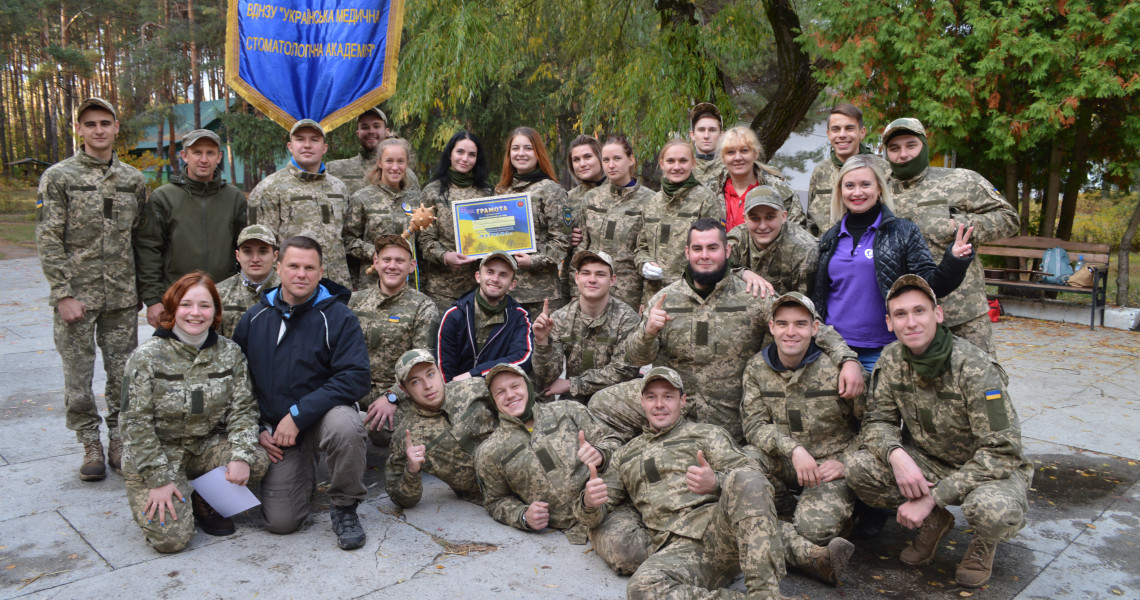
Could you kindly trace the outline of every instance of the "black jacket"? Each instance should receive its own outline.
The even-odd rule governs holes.
[[[881,222],[873,242],[873,257],[879,294],[885,299],[896,278],[906,274],[916,274],[926,280],[938,297],[944,297],[956,289],[962,282],[975,254],[960,259],[952,254],[952,245],[948,247],[940,264],[935,265],[925,240],[917,225],[907,219],[897,218],[885,204],[881,208]],[[831,286],[828,267],[838,245],[841,220],[825,233],[820,240],[820,249],[812,298],[821,320],[827,321],[827,300]]]
[[[339,405],[351,405],[365,396],[370,390],[369,354],[357,316],[347,307],[350,291],[328,279],[322,279],[313,298],[289,312],[289,307],[280,297],[280,286],[264,292],[257,303],[242,316],[233,337],[246,356],[263,423],[274,426],[289,412],[301,431],[319,422],[327,411]],[[285,327],[284,335],[279,333],[283,322]]]
[[[505,322],[491,333],[480,351],[476,350],[475,334],[476,330],[474,317],[476,288],[459,299],[442,317],[437,342],[437,355],[441,369],[446,381],[450,381],[457,375],[467,372],[474,376],[481,376],[499,363],[509,363],[517,365],[530,374],[533,347],[531,325],[526,312],[509,294],[503,301],[507,303]]]

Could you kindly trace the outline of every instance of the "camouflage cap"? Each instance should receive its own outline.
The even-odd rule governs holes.
[[[267,226],[255,224],[245,227],[239,234],[236,245],[240,248],[243,243],[250,240],[255,240],[263,242],[274,248],[278,247],[276,237],[273,231]]]
[[[375,253],[379,253],[384,248],[391,245],[395,245],[401,247],[414,256],[414,254],[410,244],[402,235],[390,234],[377,236],[374,246]]]
[[[909,133],[924,138],[928,137],[923,125],[918,119],[912,118],[900,118],[891,122],[883,132],[881,140],[885,144],[895,135],[905,133]]]
[[[914,274],[904,274],[895,281],[888,292],[887,297],[888,302],[892,299],[899,295],[907,288],[917,288],[930,298],[937,307],[938,302],[936,295],[926,280],[919,276]]]
[[[774,317],[777,309],[786,304],[796,304],[806,309],[812,316],[815,320],[819,320],[819,316],[812,301],[807,297],[801,293],[797,292],[790,292],[784,294],[776,299],[773,303],[772,308],[772,316]]]
[[[574,270],[578,270],[583,262],[587,260],[601,261],[610,267],[612,273],[614,267],[612,258],[609,254],[603,251],[593,251],[586,250],[582,251],[577,251],[573,256],[571,265]]]
[[[529,383],[530,379],[526,372],[518,365],[507,363],[499,363],[487,372],[484,376],[485,384],[490,391],[493,380],[497,375],[506,372],[510,372],[524,377]]]
[[[379,117],[386,125],[389,123],[388,119],[383,111],[378,107],[373,107],[366,110],[360,115],[357,118],[357,120],[367,115],[373,115]]]
[[[117,119],[117,112],[109,102],[101,98],[95,97],[90,97],[81,102],[75,113],[75,117],[77,122],[85,111],[91,108],[96,108],[110,112],[113,117]]]
[[[481,268],[492,260],[503,260],[508,263],[512,270],[517,272],[518,268],[516,259],[508,253],[501,250],[497,250],[486,255],[479,261],[479,268]]]
[[[780,210],[785,210],[783,199],[777,189],[771,186],[765,185],[761,185],[753,188],[747,192],[744,201],[744,214],[748,214],[753,208],[760,206],[768,206]]]
[[[706,116],[711,113],[723,127],[723,119],[718,107],[712,103],[704,102],[696,104],[691,110],[689,117],[691,126],[695,127],[697,121],[702,116]]]
[[[188,149],[200,140],[207,139],[213,141],[220,149],[221,141],[219,136],[213,131],[206,129],[196,129],[183,136],[182,141],[182,149]]]
[[[437,364],[436,359],[429,350],[423,349],[413,349],[406,352],[397,359],[395,366],[395,372],[398,382],[401,383],[405,380],[414,366],[425,363],[433,364]]]
[[[317,121],[310,119],[301,119],[294,124],[290,130],[290,136],[294,135],[299,129],[308,128],[314,129],[320,133],[322,137],[326,137],[326,133],[322,126]]]
[[[662,379],[666,381],[675,388],[683,393],[683,382],[681,376],[671,368],[658,366],[651,369],[647,372],[643,378],[640,391],[643,392],[650,383],[655,380]]]

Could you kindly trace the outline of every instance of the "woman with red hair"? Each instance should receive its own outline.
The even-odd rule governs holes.
[[[152,338],[140,345],[131,355],[125,368],[120,428],[125,446],[123,473],[132,514],[149,545],[161,553],[181,551],[195,534],[195,521],[210,535],[228,535],[235,532],[233,522],[219,514],[195,492],[191,494],[189,480],[224,465],[227,481],[240,486],[258,482],[269,467],[267,455],[258,444],[258,412],[244,355],[236,343],[217,334],[221,324],[221,301],[212,279],[200,270],[182,276],[165,293],[162,300],[165,311]],[[188,495],[191,499],[193,518],[184,510]]]

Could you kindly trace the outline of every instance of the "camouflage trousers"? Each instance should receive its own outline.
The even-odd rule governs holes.
[[[740,598],[759,599],[780,598],[779,583],[785,572],[781,534],[771,497],[771,487],[761,472],[739,469],[728,474],[723,483],[720,497],[702,539],[691,539],[674,534],[636,570],[628,583],[627,592],[629,600]],[[742,571],[748,594],[721,589]]]
[[[639,512],[631,505],[627,503],[619,506],[614,511],[607,514],[603,522],[596,528],[588,531],[589,539],[597,555],[618,575],[629,575],[635,572],[649,555],[652,544],[649,533],[642,521]]]
[[[996,346],[992,331],[992,325],[988,315],[984,314],[969,321],[950,327],[951,333],[968,341],[989,354],[993,359],[997,361]]]
[[[1025,513],[1028,509],[1027,498],[1028,483],[1016,474],[1011,478],[987,482],[979,486],[967,495],[961,505],[962,510],[969,525],[981,539],[990,543],[1003,542],[1013,537],[1025,524]],[[848,484],[862,500],[872,507],[894,509],[907,501],[898,488],[892,468],[865,449],[853,454],[849,462],[847,476]],[[912,457],[928,481],[936,483],[955,472],[937,460],[927,456],[913,446],[904,446],[904,450]]]
[[[56,311],[53,316],[53,335],[56,348],[61,357],[65,388],[66,426],[75,432],[80,444],[99,440],[102,420],[95,402],[92,386],[94,371],[96,344],[102,352],[106,379],[104,398],[107,406],[106,423],[111,440],[118,438],[118,418],[121,402],[122,380],[126,361],[133,350],[137,347],[138,311],[133,307],[99,312],[88,310],[82,320],[67,324]]]
[[[174,495],[175,515],[167,515],[165,521],[160,522],[157,511],[152,520],[148,521],[146,513],[149,490],[128,456],[124,462],[123,469],[126,491],[133,518],[142,531],[147,544],[158,552],[167,553],[178,552],[186,546],[195,534],[195,522],[192,514],[190,498],[193,489],[188,481],[228,463],[233,449],[224,432],[211,437],[199,455],[193,455],[174,447],[164,448],[168,463],[174,468],[177,474],[174,483],[186,502],[179,502]],[[263,478],[269,467],[268,455],[259,449],[256,460],[250,464],[250,477],[247,485],[255,485]]]
[[[840,536],[850,526],[856,497],[854,492],[849,488],[845,479],[841,479],[824,483],[813,488],[803,488],[799,496],[792,523],[781,522],[781,531],[784,541],[784,557],[786,564],[803,569],[814,569],[810,552],[818,545],[825,545],[834,538]],[[748,454],[759,461],[774,489],[799,488],[796,472],[790,459],[765,453],[755,446],[749,445],[742,449]]]

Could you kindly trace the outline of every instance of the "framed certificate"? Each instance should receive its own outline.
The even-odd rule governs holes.
[[[536,252],[532,207],[529,193],[524,193],[453,201],[453,223],[456,234],[456,250],[463,255],[473,258],[481,257],[495,251],[514,253]]]

